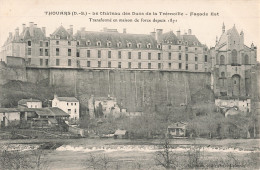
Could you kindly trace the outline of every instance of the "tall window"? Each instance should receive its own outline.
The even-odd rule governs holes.
[[[71,66],[71,59],[68,59],[68,66]]]
[[[161,53],[158,53],[158,60],[161,60]]]
[[[181,50],[181,46],[179,46],[179,50]]]
[[[47,48],[49,43],[47,41],[46,43],[45,41],[45,45]]]
[[[234,50],[232,50],[232,64],[238,64],[237,57],[237,52],[234,48]]]
[[[40,47],[43,47],[43,41],[40,41]]]
[[[186,64],[186,70],[188,70],[188,64]]]
[[[40,48],[40,56],[43,56],[43,50],[44,49]]]
[[[220,65],[224,65],[225,63],[225,58],[222,54],[220,57]]]
[[[49,49],[45,49],[45,56],[48,56],[49,55],[48,50]]]
[[[43,64],[43,59],[40,59],[40,66],[44,65]]]
[[[151,69],[151,63],[148,63],[148,69]]]
[[[138,68],[141,69],[141,63],[138,63]]]
[[[121,51],[118,51],[118,59],[121,59]]]
[[[31,41],[28,41],[27,45],[28,43],[28,46],[31,46]]]
[[[131,59],[131,52],[128,52],[128,59]]]
[[[80,60],[77,60],[77,67],[80,67]]]
[[[158,63],[158,69],[161,69],[161,63]]]
[[[245,60],[245,64],[249,64],[249,59],[248,55],[245,55],[244,60]]]
[[[168,68],[171,69],[172,64],[170,63],[168,63]]]
[[[71,56],[71,49],[68,49],[68,56]]]
[[[195,70],[198,70],[198,64],[195,64]]]
[[[184,55],[186,56],[186,61],[188,61],[188,54]]]
[[[87,61],[87,67],[90,67],[91,66],[91,62],[89,61]]]
[[[138,59],[141,59],[141,52],[138,52]]]
[[[204,61],[207,62],[207,55],[204,56]]]
[[[59,48],[56,48],[56,56],[59,56]]]
[[[87,57],[89,58],[91,54],[90,55],[90,50],[87,50]]]
[[[169,52],[168,55],[168,60],[171,60],[171,52]]]
[[[59,66],[60,64],[60,60],[58,59],[56,59],[56,66]]]
[[[148,60],[151,60],[151,53],[149,51],[148,56]]]
[[[179,69],[182,69],[182,63],[179,63]]]
[[[101,67],[101,61],[98,61],[98,67]]]
[[[109,61],[108,64],[108,68],[111,68],[111,61]]]
[[[48,66],[48,59],[45,59],[45,65]]]
[[[56,41],[56,45],[59,45],[59,41]]]
[[[31,48],[28,48],[28,55],[31,55]]]
[[[128,68],[131,68],[131,62],[128,62]]]
[[[121,62],[118,62],[118,68],[121,68]]]
[[[179,60],[181,60],[182,56],[180,52],[179,55]]]
[[[78,57],[80,57],[80,51],[78,49],[76,55]]]
[[[101,52],[102,51],[98,50],[98,58],[101,58]]]
[[[188,47],[185,47],[185,50],[188,51]]]
[[[195,57],[195,61],[199,61],[198,60],[197,54]]]
[[[108,51],[108,58],[111,58],[111,51]]]

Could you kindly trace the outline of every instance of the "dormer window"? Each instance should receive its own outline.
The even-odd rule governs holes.
[[[149,44],[151,43],[147,44],[147,48],[151,48],[151,44]]]
[[[80,45],[80,41],[77,41],[77,45]]]
[[[60,36],[58,35],[54,36],[57,38],[55,39],[60,39]]]
[[[90,46],[91,44],[92,43],[88,40],[86,43],[87,46]]]
[[[129,48],[133,46],[132,45],[131,43],[127,43],[127,47]]]
[[[178,41],[179,44],[182,44],[182,41]]]
[[[101,46],[101,42],[99,40],[97,43],[97,46]]]
[[[111,47],[111,42],[109,42],[111,41],[107,42],[107,47]]]
[[[193,45],[196,45],[198,43],[194,42],[193,41]]]
[[[117,44],[117,47],[121,47],[122,45],[121,41],[120,43],[119,41]]]
[[[158,49],[161,49],[161,45],[159,43],[157,46]]]
[[[31,46],[31,41],[28,41],[28,46]]]
[[[137,46],[137,48],[141,48],[141,43],[138,43]]]

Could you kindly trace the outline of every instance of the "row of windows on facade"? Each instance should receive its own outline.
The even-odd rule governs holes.
[[[127,43],[127,46],[126,47],[130,48],[132,47],[132,43]],[[139,43],[135,46],[138,48],[141,48],[142,47],[141,43]],[[117,47],[122,47],[122,43],[120,41],[118,44],[117,42]],[[90,40],[89,42],[88,40],[86,43],[87,46],[90,46],[91,44]],[[162,47],[161,44],[158,44],[157,47],[159,49],[163,48]],[[99,40],[97,43],[97,46],[101,46],[101,42]],[[149,42],[146,47],[149,48],[151,48],[151,44]],[[32,45],[31,41],[28,41],[28,46],[32,46]],[[40,47],[43,47],[43,41],[40,41]],[[108,42],[107,45],[109,47],[111,47],[111,42]],[[45,42],[45,47],[48,47],[48,42]],[[172,45],[168,45],[168,49],[171,49],[172,47]],[[71,41],[68,41],[68,45],[71,46]],[[185,47],[186,52],[187,51],[190,50],[187,48],[189,47]],[[56,41],[56,45],[59,45],[59,41]],[[77,45],[80,45],[80,41],[77,41]],[[182,50],[182,46],[179,46],[179,50]],[[188,42],[186,42],[185,45],[187,46],[188,44]],[[197,48],[195,48],[195,51],[197,51]],[[194,45],[199,45],[195,43]],[[205,51],[207,50],[205,47]]]
[[[77,104],[78,103],[74,103],[75,107]],[[67,103],[67,106],[69,106],[69,103]],[[71,103],[71,106],[73,106],[73,103]]]
[[[71,114],[71,109],[68,109],[68,114]],[[75,115],[77,113],[77,109],[75,109],[74,111]]]
[[[221,65],[225,65],[225,56],[223,55],[220,56],[219,64]],[[234,64],[238,64],[238,61],[237,56],[232,56],[232,58],[230,59],[232,59],[231,63]],[[249,59],[248,55],[247,55],[243,56],[244,65],[245,64],[249,64]]]
[[[40,56],[43,56],[43,51],[45,55],[45,56],[49,56],[49,49],[46,49],[40,48]],[[33,49],[29,48],[27,50],[27,55],[32,55],[32,50]]]
[[[168,54],[168,60],[171,60],[172,58],[172,54],[170,51]],[[88,58],[91,57],[91,53],[90,50],[87,50],[87,56]],[[121,59],[122,55],[121,51],[118,51],[118,59]],[[138,59],[142,59],[142,53],[140,52],[138,52]],[[128,52],[128,59],[131,59],[132,57],[132,53],[130,52]],[[59,48],[56,48],[56,56],[59,56]],[[101,58],[101,52],[102,51],[98,50],[98,58]],[[207,62],[208,60],[207,55],[205,55],[204,58],[204,62]],[[111,55],[111,51],[108,51],[108,58],[111,58],[112,54]],[[68,56],[71,56],[71,49],[68,49]],[[148,60],[151,60],[151,53],[148,53]],[[161,53],[158,53],[158,60],[161,60]],[[182,54],[180,52],[179,54],[179,60],[183,59],[182,58]],[[80,53],[78,50],[76,56],[79,57],[80,57]],[[188,60],[188,54],[185,54],[186,60],[187,62]],[[195,61],[198,61],[198,57],[196,55],[195,57]]]
[[[112,67],[112,65],[111,61],[108,61],[107,67],[110,68]],[[68,59],[68,66],[72,66],[72,62],[71,59]],[[60,60],[58,59],[56,59],[56,66],[59,66],[60,64]],[[87,67],[91,67],[91,61],[87,61]],[[162,69],[162,63],[158,63],[158,69]],[[122,63],[120,62],[118,62],[118,68],[122,68]],[[128,62],[128,68],[132,68],[132,63],[130,62]],[[102,62],[100,61],[98,61],[98,67],[101,68]],[[142,63],[138,63],[138,68],[141,69],[142,67]],[[172,63],[168,63],[168,68],[171,69],[172,67]],[[179,69],[182,69],[182,63],[178,63]],[[77,61],[77,67],[80,67],[80,61]],[[151,69],[151,63],[148,63],[148,69]],[[198,70],[198,64],[195,64],[195,70]],[[186,71],[189,67],[187,63],[185,66]]]

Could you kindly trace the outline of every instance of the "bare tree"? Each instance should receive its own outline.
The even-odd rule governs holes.
[[[94,155],[95,154],[90,154],[87,160],[83,162],[83,164],[86,169],[91,168],[95,170],[97,169],[100,170],[107,170],[109,167],[109,165],[111,162],[112,161],[111,158],[104,154],[102,155],[98,154]]]

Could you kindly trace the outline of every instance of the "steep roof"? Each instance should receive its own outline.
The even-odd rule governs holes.
[[[60,39],[67,39],[71,38],[71,36],[65,28],[61,25],[61,26],[56,29],[51,35],[52,38],[55,38],[57,35],[59,38]]]
[[[115,131],[114,135],[124,135],[128,132],[125,130],[121,130],[119,129]]]
[[[52,107],[54,108],[45,108],[33,109],[36,113],[37,114],[40,116],[52,116],[65,117],[69,117],[69,114],[66,113],[62,110],[56,107]]]
[[[201,45],[201,44],[195,35],[189,35],[183,34],[185,35],[181,35],[179,39],[183,41],[184,42],[188,42],[188,46],[196,46],[198,45],[193,44],[195,43],[199,45],[198,46],[202,46]]]
[[[228,35],[229,36],[234,35],[239,36],[239,34],[235,26],[235,25],[230,29],[228,30],[223,33],[222,34],[216,46],[216,49],[223,50],[227,50]]]
[[[77,32],[74,37],[82,43],[79,44],[85,46],[87,41],[91,42],[89,46],[97,46],[97,42],[101,41],[101,45],[100,47],[106,48],[110,47],[107,44],[109,41],[111,44],[110,48],[121,48],[123,49],[128,48],[133,49],[137,48],[137,44],[140,43],[141,46],[140,49],[147,49],[147,45],[151,43],[151,49],[157,49],[157,43],[155,39],[150,35],[142,34],[129,34],[125,33],[109,32],[98,32],[86,31],[80,30],[82,31],[77,31]],[[131,43],[131,47],[127,47],[128,43]],[[121,46],[118,46],[118,43],[121,43]]]
[[[178,39],[177,36],[172,32],[174,31],[168,31],[170,32],[163,33],[162,36],[162,41],[163,43],[172,44],[176,45],[178,43]]]
[[[46,39],[46,37],[41,28],[35,27],[32,28],[33,31],[31,35],[30,31],[30,27],[26,27],[21,33],[19,37],[20,41],[23,41],[28,39],[37,40],[42,40]]]
[[[173,124],[168,126],[168,128],[186,128],[187,124],[186,122],[177,122]]]

